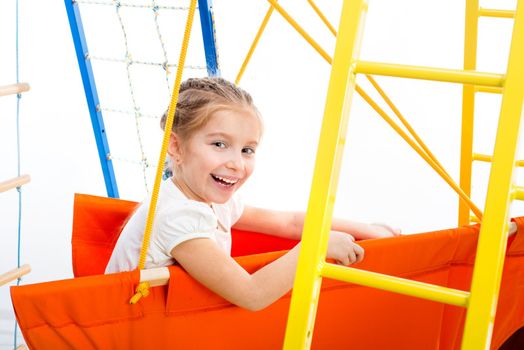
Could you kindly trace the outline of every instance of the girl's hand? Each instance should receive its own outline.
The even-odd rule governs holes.
[[[362,247],[355,243],[352,235],[345,233],[337,231],[331,231],[329,241],[328,243],[327,258],[335,259],[338,264],[347,266],[362,261],[364,257],[364,251]]]

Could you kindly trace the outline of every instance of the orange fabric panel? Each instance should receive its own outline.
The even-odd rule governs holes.
[[[282,345],[289,304],[289,293],[266,309],[255,313],[234,306],[202,286],[178,267],[170,267],[171,279],[168,286],[151,288],[151,294],[135,305],[129,305],[128,301],[139,279],[137,271],[108,275],[93,276],[10,288],[14,309],[26,342],[31,349],[63,349],[162,348],[171,347],[185,349],[279,349]],[[459,349],[465,310],[461,308],[326,279],[323,283],[312,345],[312,349],[342,348],[369,349]],[[366,259],[355,267],[466,290],[469,286],[478,233],[478,225],[429,233],[361,242],[366,251]],[[524,220],[518,217],[519,232],[509,246],[505,265],[493,338],[492,348],[496,349],[515,331],[524,324]],[[247,271],[254,271],[280,256],[284,252],[273,252],[236,258]],[[116,204],[106,207],[95,205],[94,209],[113,210]],[[121,227],[126,217],[117,220],[116,226]],[[99,237],[107,237],[97,231]],[[88,234],[83,242],[89,242]]]
[[[139,203],[117,199],[81,194],[76,194],[75,197],[72,239],[72,252],[73,270],[75,277],[103,274],[117,240],[130,215],[138,208]],[[298,241],[238,230],[232,230],[232,256],[239,256],[291,249]]]
[[[73,217],[72,251],[73,271],[75,276],[84,276],[96,274],[103,274],[117,240],[122,229],[130,216],[138,207],[138,203],[124,200],[80,194],[75,194],[75,201]]]

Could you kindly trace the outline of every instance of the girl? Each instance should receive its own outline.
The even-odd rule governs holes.
[[[173,176],[161,185],[151,241],[146,261],[146,268],[165,266],[178,262],[194,279],[232,303],[250,310],[259,310],[271,304],[292,288],[299,250],[300,243],[279,259],[250,275],[230,257],[231,243],[231,227],[300,240],[304,218],[303,213],[273,211],[242,205],[235,193],[252,174],[255,163],[255,156],[262,132],[262,123],[260,115],[249,94],[225,79],[216,78],[189,79],[181,85],[168,151],[173,167]],[[392,236],[397,234],[386,227],[378,225],[369,225],[334,219],[326,257],[334,259],[340,264],[348,265],[362,261],[365,251],[353,240]],[[129,220],[118,239],[105,273],[134,270],[137,266],[149,204],[146,200]],[[166,118],[164,114],[161,124],[164,129]]]

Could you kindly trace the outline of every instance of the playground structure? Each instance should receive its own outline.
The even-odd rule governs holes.
[[[26,174],[21,176],[19,173],[17,177],[0,182],[0,193],[15,189],[18,191],[19,196],[19,209],[18,238],[19,236],[18,245],[18,251],[20,252],[20,239],[21,203],[21,192],[20,187],[30,182],[30,176]],[[22,276],[27,274],[32,270],[29,264],[20,265],[20,254],[19,252],[17,267],[9,271],[0,274],[0,287],[5,285],[15,280],[19,283]],[[27,83],[18,83],[4,86],[0,86],[0,97],[11,95],[15,95],[19,98],[21,93],[27,92],[30,88]],[[15,338],[14,345],[17,345],[16,335],[17,331],[17,327],[15,327]],[[16,349],[26,349],[23,345]]]
[[[495,309],[507,234],[507,211],[510,195],[519,198],[523,195],[520,188],[511,188],[511,176],[515,162],[515,151],[519,124],[522,105],[522,91],[518,91],[523,81],[515,62],[522,62],[522,48],[513,45],[507,76],[472,72],[472,68],[465,65],[465,72],[442,69],[430,69],[422,78],[470,84],[464,85],[465,113],[472,113],[471,92],[482,91],[481,86],[503,88],[504,96],[499,133],[508,144],[500,146],[498,141],[493,158],[492,177],[484,216],[468,198],[470,190],[465,186],[456,186],[442,167],[422,145],[418,146],[419,152],[459,193],[462,199],[461,207],[466,205],[468,221],[470,208],[482,223],[478,256],[478,261],[484,261],[484,265],[475,269],[471,294],[464,291],[415,283],[408,288],[403,289],[403,293],[461,306],[469,305],[469,309],[464,340],[464,348],[485,348],[490,341],[489,337],[493,316],[490,311]],[[326,235],[329,225],[342,152],[341,147],[344,143],[347,114],[342,110],[348,101],[355,73],[376,74],[387,73],[396,76],[413,77],[422,71],[422,67],[408,67],[396,65],[380,65],[368,62],[359,62],[350,44],[360,41],[352,37],[357,35],[361,10],[365,10],[364,2],[349,2],[354,8],[344,8],[340,28],[337,35],[337,48],[332,62],[333,68],[324,121],[327,125],[323,129],[317,159],[317,163],[306,223],[301,259],[291,305],[285,346],[291,349],[307,347],[311,340],[314,315],[305,305],[316,305],[318,288],[322,276],[350,281],[388,290],[397,291],[395,284],[406,282],[398,278],[379,276],[373,279],[355,269],[341,270],[333,265],[324,263],[325,253],[321,248],[326,246]],[[471,157],[462,156],[461,180],[471,169],[471,161],[485,157],[475,156],[470,150]],[[515,14],[515,33],[512,42],[522,42],[522,24],[516,25],[523,16]],[[468,138],[468,129],[473,123],[464,122],[463,141]],[[284,14],[283,10],[276,2],[270,1],[272,8]],[[466,142],[463,148],[463,155],[472,147]],[[481,13],[498,13],[484,10],[475,14],[475,18]],[[485,232],[497,232],[501,234],[488,236]],[[482,258],[485,254],[494,254],[494,257]],[[339,141],[331,135],[342,135]],[[324,232],[323,236],[316,236],[316,232]],[[468,316],[472,312],[478,312],[477,316]],[[487,273],[490,278],[483,276],[478,273]],[[327,116],[338,116],[337,121]],[[340,48],[341,42],[349,46]],[[471,333],[471,329],[484,331]],[[471,5],[467,17],[471,17]],[[386,113],[377,110],[382,117]],[[325,182],[326,177],[334,180]],[[345,27],[351,24],[356,27]],[[482,282],[489,285],[478,285]]]
[[[14,269],[1,274],[0,277],[0,287],[12,281],[17,279],[30,272],[30,266],[26,264],[27,265],[19,266]],[[30,182],[30,175],[22,175],[15,178],[0,182],[0,193],[13,189],[15,189]],[[28,84],[19,84],[17,85],[4,86],[0,87],[0,96],[4,96],[12,94],[17,94],[29,90]]]

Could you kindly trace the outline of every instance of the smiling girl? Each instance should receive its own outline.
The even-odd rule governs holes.
[[[180,264],[194,279],[232,303],[250,310],[259,310],[271,304],[292,288],[300,247],[300,243],[280,258],[252,274],[247,273],[231,256],[231,227],[294,239],[300,239],[304,220],[304,213],[275,211],[242,205],[236,193],[254,171],[256,151],[260,141],[263,127],[260,115],[248,93],[223,78],[188,79],[181,86],[168,150],[173,166],[173,176],[162,183],[157,204],[156,217],[145,267],[149,268]],[[327,257],[334,259],[340,264],[347,265],[361,261],[365,251],[353,240],[393,236],[397,233],[384,226],[362,224],[334,218],[328,246]],[[137,268],[149,202],[145,201],[132,216],[121,233],[106,269],[106,273],[132,270]],[[160,124],[165,128],[166,114]]]

